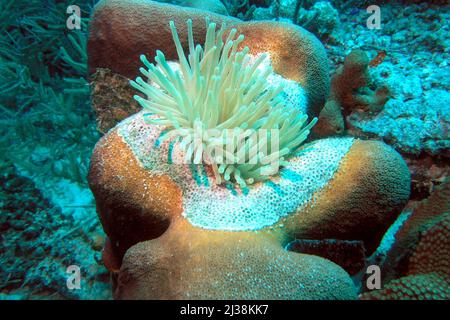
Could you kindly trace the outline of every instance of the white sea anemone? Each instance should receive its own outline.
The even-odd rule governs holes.
[[[163,139],[177,139],[186,155],[186,160],[210,165],[219,184],[224,180],[237,182],[241,187],[266,179],[277,172],[289,156],[293,156],[307,136],[311,128],[316,122],[315,118],[306,126],[307,116],[294,108],[283,105],[283,100],[280,96],[281,87],[270,84],[266,78],[274,72],[269,65],[262,63],[268,58],[265,53],[255,58],[248,54],[248,47],[237,50],[244,38],[243,34],[236,37],[237,29],[231,29],[227,35],[224,23],[216,32],[216,24],[207,22],[207,31],[204,46],[194,44],[192,25],[192,20],[187,20],[189,53],[187,57],[182,47],[174,22],[169,22],[179,59],[179,68],[175,68],[167,62],[163,53],[158,50],[155,59],[156,65],[149,62],[144,54],[140,57],[146,67],[139,70],[148,80],[137,77],[135,81],[130,81],[131,85],[147,96],[133,96],[143,108],[151,113],[152,117],[146,117],[148,123],[165,126],[170,130]],[[264,139],[254,139],[256,133],[266,132]],[[219,153],[225,155],[228,161],[216,161]],[[214,132],[215,134],[197,134],[200,132]]]

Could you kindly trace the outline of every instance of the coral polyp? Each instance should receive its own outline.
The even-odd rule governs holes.
[[[235,181],[242,187],[260,181],[266,180],[269,176],[277,173],[280,166],[286,164],[286,159],[294,154],[307,137],[316,119],[307,124],[307,116],[293,106],[286,105],[281,95],[282,87],[268,81],[268,77],[273,74],[268,55],[264,53],[255,57],[249,54],[249,48],[238,49],[244,38],[234,28],[228,31],[225,23],[216,31],[216,24],[207,22],[207,31],[204,46],[194,44],[192,21],[187,20],[189,53],[186,57],[173,20],[170,25],[179,60],[178,64],[167,62],[164,53],[158,50],[155,57],[156,65],[149,62],[145,55],[140,56],[146,68],[140,68],[141,72],[148,80],[139,77],[129,83],[145,95],[146,99],[138,95],[134,97],[147,112],[146,123],[166,126],[168,130],[163,139],[175,139],[185,153],[185,160],[197,164],[204,163],[210,165],[219,184],[224,181]]]

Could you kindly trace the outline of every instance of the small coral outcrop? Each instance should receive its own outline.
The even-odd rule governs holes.
[[[319,116],[319,120],[317,126],[313,131],[315,137],[324,137],[338,135],[342,135],[348,126],[347,118],[354,112],[365,112],[376,113],[380,112],[390,95],[389,90],[384,85],[373,90],[369,88],[370,79],[368,70],[370,62],[368,55],[362,49],[354,49],[346,57],[342,66],[337,69],[331,80],[331,86],[330,95],[326,103]]]
[[[330,99],[338,102],[346,115],[357,108],[366,111],[376,112],[380,110],[386,102],[389,96],[388,89],[384,87],[378,88],[375,92],[367,87],[369,80],[368,69],[370,61],[368,56],[363,50],[355,49],[345,58],[344,63],[336,72],[331,81],[331,88]]]

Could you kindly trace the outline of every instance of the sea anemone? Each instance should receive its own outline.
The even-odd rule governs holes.
[[[207,31],[204,46],[194,44],[192,25],[192,20],[187,20],[189,53],[187,58],[181,44],[174,22],[169,23],[179,59],[178,65],[166,61],[164,54],[158,50],[155,57],[156,65],[149,62],[143,54],[141,60],[147,68],[140,68],[140,72],[146,77],[147,81],[139,77],[129,83],[148,97],[146,99],[138,95],[133,96],[145,110],[150,111],[146,116],[147,123],[166,126],[168,130],[163,139],[176,139],[185,154],[185,160],[197,164],[203,163],[210,165],[218,183],[224,181],[235,181],[242,187],[266,179],[277,172],[289,157],[295,154],[317,120],[316,117],[306,126],[307,116],[292,106],[285,106],[281,95],[282,87],[271,84],[267,78],[274,72],[267,62],[268,54],[262,54],[256,57],[250,55],[248,47],[237,50],[244,38],[243,34],[236,37],[237,30],[233,28],[225,36],[226,28],[224,23],[216,32],[216,24],[207,21]]]

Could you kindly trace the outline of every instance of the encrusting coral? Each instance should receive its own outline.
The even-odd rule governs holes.
[[[161,117],[147,116],[148,111],[141,111],[120,122],[99,141],[92,156],[88,182],[96,199],[98,213],[109,239],[104,256],[116,278],[115,297],[124,299],[143,298],[212,298],[234,299],[239,298],[268,299],[355,298],[356,290],[348,274],[334,263],[319,257],[287,251],[285,246],[295,238],[356,240],[362,242],[369,252],[374,249],[384,232],[409,198],[410,174],[403,160],[394,150],[380,142],[356,140],[348,137],[317,140],[301,146],[273,176],[244,187],[233,181],[217,184],[215,174],[208,165],[180,162],[188,154],[178,141],[165,138],[170,117]],[[89,42],[90,72],[105,68],[131,79],[137,75],[130,67],[141,53],[151,54],[162,48],[170,68],[183,65],[184,61],[168,62],[178,56],[183,59],[168,39],[170,33],[169,20],[173,20],[180,36],[181,48],[189,50],[187,19],[192,19],[192,35],[196,43],[204,43],[206,32],[203,12],[154,3],[150,1],[114,0],[100,2],[95,9]],[[257,58],[267,53],[277,80],[285,84],[279,98],[288,106],[303,111],[310,117],[317,116],[328,94],[329,80],[323,48],[315,38],[300,28],[277,22],[232,22],[231,29],[225,29],[227,36],[233,28],[245,36],[236,53],[248,46],[248,53]],[[135,81],[140,87],[164,89],[156,82]],[[229,18],[208,14],[218,25]],[[157,55],[156,68],[163,68],[161,54]],[[253,113],[239,114],[245,120],[252,119]],[[105,46],[121,47],[111,52],[105,50]],[[162,93],[151,89],[152,93],[150,100]],[[143,19],[152,15],[158,19]]]
[[[226,27],[224,23],[216,33],[216,24],[207,22],[207,33],[204,47],[194,44],[192,25],[192,20],[187,20],[188,32],[189,55],[186,57],[173,21],[170,25],[180,63],[178,71],[168,64],[163,53],[158,51],[155,59],[157,66],[149,62],[143,54],[140,58],[148,69],[141,68],[141,73],[147,77],[147,82],[140,77],[130,84],[146,95],[147,100],[136,94],[135,98],[145,110],[152,112],[146,118],[147,123],[168,126],[171,130],[163,136],[168,139],[176,139],[182,143],[182,148],[186,155],[186,160],[195,164],[208,163],[212,167],[217,183],[234,179],[242,187],[266,179],[279,171],[279,166],[286,164],[285,159],[295,154],[302,142],[306,139],[310,129],[315,124],[316,118],[306,125],[307,116],[298,110],[284,104],[280,94],[282,90],[281,85],[271,85],[266,77],[273,72],[271,68],[263,65],[268,55],[262,54],[253,62],[247,46],[240,52],[237,47],[245,39],[243,35],[236,36],[237,29],[231,29],[227,37],[225,33]],[[216,134],[201,134],[207,130],[215,130]],[[218,154],[225,155],[227,162],[218,159]],[[278,138],[276,147],[269,140]],[[229,147],[238,139],[242,140],[239,144]],[[272,166],[274,159],[279,159],[278,165]],[[267,148],[261,148],[261,143],[267,143]],[[265,136],[261,138],[261,131]]]
[[[111,72],[111,70],[99,68],[91,77],[91,89],[92,95],[91,104],[97,116],[97,127],[98,131],[104,134],[118,123],[126,118],[131,114],[138,113],[141,109],[137,101],[133,101],[133,95],[134,93],[129,90],[129,80],[122,75]],[[100,91],[103,94],[95,94]]]

